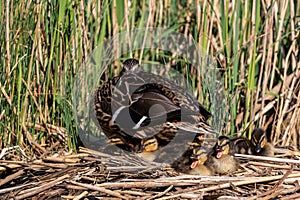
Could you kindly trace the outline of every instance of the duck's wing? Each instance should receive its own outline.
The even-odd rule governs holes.
[[[123,105],[113,114],[113,118],[118,124],[122,124],[122,128],[137,130],[143,127],[148,126],[152,126],[164,123],[164,122],[169,121],[180,120],[181,111],[180,107],[175,105],[167,98],[163,95],[158,92],[150,91],[145,91],[141,93],[135,93],[131,96],[132,98],[132,103],[129,105]]]
[[[117,100],[111,100],[116,102],[118,109],[115,110],[112,115],[112,120],[114,121],[122,127],[122,129],[130,132],[144,128],[147,128],[160,125],[162,126],[164,122],[186,122],[192,124],[198,123],[198,125],[189,127],[190,130],[185,132],[198,132],[205,129],[212,132],[214,131],[206,124],[204,119],[200,117],[204,114],[206,116],[203,118],[208,119],[209,113],[202,105],[201,110],[197,112],[192,109],[189,109],[188,106],[181,107],[180,101],[175,98],[174,92],[167,88],[163,87],[159,84],[152,83],[143,85],[135,91],[130,97],[124,98],[127,95],[123,95],[124,101],[120,98]],[[177,128],[187,129],[187,126],[180,126]],[[159,130],[158,126],[156,129]],[[198,102],[195,104],[198,105]]]
[[[110,140],[123,143],[128,143],[133,142],[137,144],[140,139],[155,136],[161,144],[165,145],[170,142],[178,132],[198,134],[213,133],[217,132],[204,122],[210,117],[210,113],[196,100],[182,88],[170,81],[159,76],[143,72],[135,73],[126,73],[119,77],[116,77],[100,86],[96,94],[95,101],[95,105],[96,115],[102,129]],[[168,124],[172,124],[171,128]]]
[[[202,121],[206,121],[211,117],[211,113],[205,109],[205,107],[201,104],[184,88],[178,85],[171,80],[165,78],[158,75],[152,75],[148,73],[142,71],[138,74],[147,84],[140,88],[140,90],[144,90],[145,88],[149,88],[154,87],[159,89],[163,95],[167,97],[174,104],[178,106],[183,110],[185,110],[189,112],[190,113],[197,113],[197,114]]]

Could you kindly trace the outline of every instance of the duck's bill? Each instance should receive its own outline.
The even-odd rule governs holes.
[[[195,158],[191,165],[191,167],[190,165],[191,169],[193,169],[197,166],[199,161],[196,159]]]
[[[257,154],[258,153],[261,151],[261,147],[258,143],[258,145],[256,145],[256,150],[255,148]]]
[[[221,158],[223,151],[217,151],[217,155],[216,156],[218,159]]]

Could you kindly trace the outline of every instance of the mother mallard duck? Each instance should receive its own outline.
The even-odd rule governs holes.
[[[160,76],[145,72],[141,67],[137,59],[128,59],[123,63],[123,67],[119,75],[103,83],[97,90],[95,96],[94,103],[97,119],[104,133],[108,138],[110,142],[126,150],[133,152],[151,152],[165,146],[176,136],[180,133],[183,138],[187,136],[186,134],[192,134],[196,141],[201,145],[197,138],[206,134],[211,134],[215,135],[218,133],[210,126],[206,122],[211,115],[207,110],[184,89],[173,82]]]

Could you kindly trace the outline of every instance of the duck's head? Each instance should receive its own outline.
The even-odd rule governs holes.
[[[207,159],[207,155],[205,150],[204,149],[196,148],[194,150],[193,148],[193,153],[190,158],[194,161],[192,163],[191,165],[192,170],[194,168],[199,164],[199,165],[203,165]]]
[[[214,145],[214,149],[216,156],[217,160],[218,159],[222,157],[222,155],[228,155],[230,150],[230,144],[229,146],[230,140],[227,136],[219,136],[219,137],[215,146]]]
[[[257,129],[254,129],[252,133],[251,142],[254,147],[256,153],[260,153],[262,149],[263,149],[267,142],[266,137],[265,131],[264,130],[260,128],[255,128]]]
[[[121,75],[125,73],[125,72],[134,71],[138,70],[140,68],[139,61],[135,59],[131,58],[126,60],[123,62],[123,68],[121,72]]]
[[[152,137],[150,138],[144,139],[141,141],[141,145],[139,151],[140,152],[152,152],[158,150],[158,142],[156,138]]]

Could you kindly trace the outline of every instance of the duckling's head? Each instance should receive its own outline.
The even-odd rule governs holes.
[[[158,150],[158,142],[156,138],[152,137],[151,138],[143,139],[141,142],[140,150],[138,151],[143,152],[152,152]]]
[[[266,137],[265,131],[264,130],[260,128],[255,128],[257,129],[254,129],[252,133],[251,142],[253,145],[255,149],[256,154],[257,153],[260,153],[262,149],[263,149],[267,142]]]
[[[206,155],[207,152],[203,149],[200,147],[195,147],[194,149],[193,147],[192,153],[193,154],[189,157],[194,160],[198,160],[203,157],[202,156],[202,155]]]
[[[121,75],[125,73],[126,72],[131,71],[135,71],[139,69],[140,68],[139,61],[135,59],[131,58],[126,60],[123,63],[123,68],[121,72]]]
[[[196,148],[194,149],[193,150],[193,155],[192,153],[191,158],[193,161],[193,162],[191,165],[192,170],[194,168],[199,164],[199,165],[203,165],[207,159],[207,155],[205,150],[204,149]]]
[[[214,145],[214,150],[216,154],[216,158],[218,158],[218,159],[222,157],[222,155],[228,155],[229,153],[230,148],[229,144],[230,140],[227,136],[219,136],[219,137],[215,146]]]

